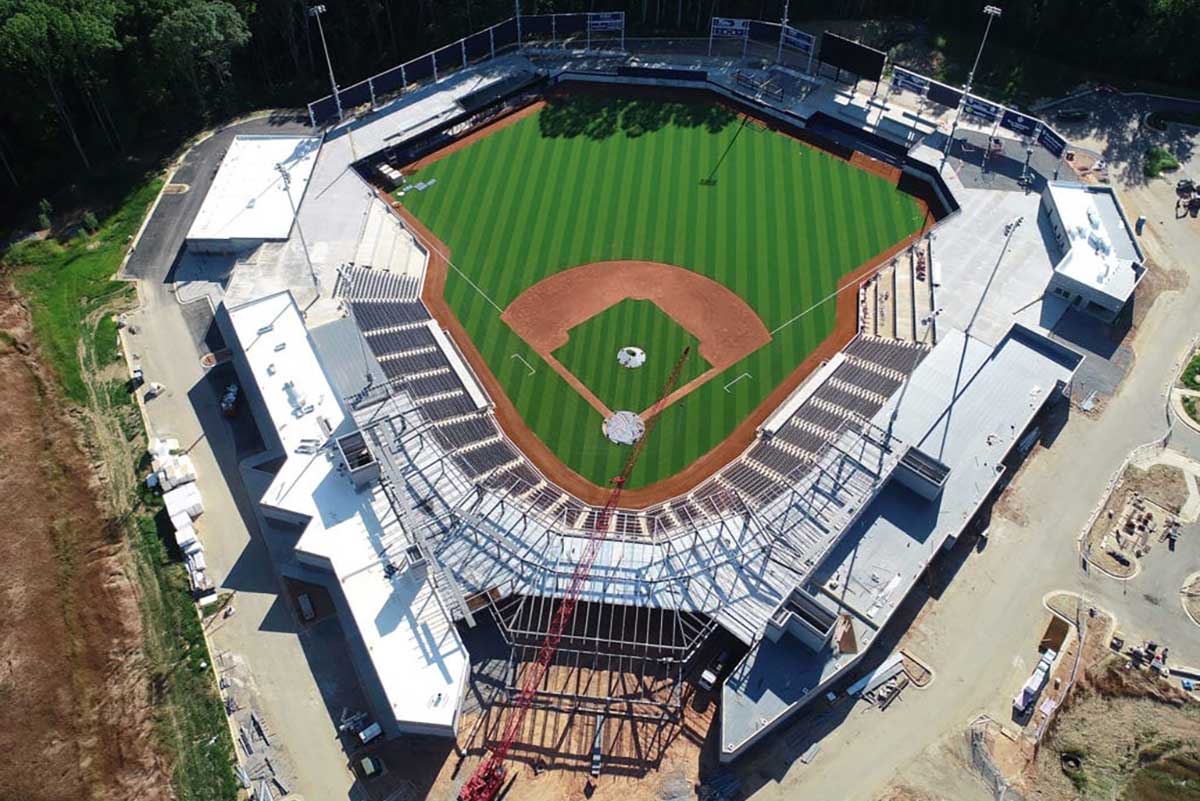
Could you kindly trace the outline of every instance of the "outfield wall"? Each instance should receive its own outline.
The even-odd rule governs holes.
[[[626,37],[624,12],[591,12],[513,17],[378,74],[308,104],[310,122],[315,127],[338,123],[344,109],[367,105],[377,109],[384,99],[438,82],[454,72],[512,53],[530,56],[545,55],[559,59],[596,53],[629,59],[637,53],[685,59],[697,68],[621,66],[616,69],[626,79],[702,81],[694,72],[703,72],[705,65],[721,68],[784,66],[807,75],[822,75],[824,37],[819,37],[773,21],[713,18],[709,38],[686,37],[638,39]],[[928,104],[957,110],[955,129],[960,116],[980,126],[992,126],[993,135],[1001,128],[1031,143],[1035,143],[1061,159],[1069,142],[1042,119],[967,92],[886,60],[881,75],[866,78],[885,85],[882,104],[895,93],[916,95],[922,110]],[[712,35],[718,21],[739,23],[742,35]],[[834,80],[840,80],[843,71],[839,68]]]

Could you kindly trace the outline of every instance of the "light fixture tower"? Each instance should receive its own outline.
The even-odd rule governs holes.
[[[942,163],[943,167],[952,145],[953,139],[965,104],[972,88],[974,79],[991,26],[994,20],[1002,15],[1002,9],[994,5],[984,5],[983,12],[988,18],[983,36],[972,67],[968,75],[964,93],[960,101],[945,148]]]
[[[328,49],[326,40],[323,31],[323,26],[321,20],[321,15],[327,11],[325,4],[318,4],[308,8],[308,14],[316,19],[321,40],[328,69],[332,92],[337,109],[339,122],[343,120],[343,111]]]
[[[293,216],[293,222],[296,228],[312,281],[319,295],[320,289],[320,282],[312,263],[300,222],[297,208],[290,190],[291,177],[288,169],[281,163],[276,163],[275,168],[280,174],[284,189],[288,197],[290,206]]]
[[[790,0],[785,0],[782,14],[780,36],[776,61],[782,64],[782,50],[784,42],[785,31],[789,21],[788,17],[789,13]]]

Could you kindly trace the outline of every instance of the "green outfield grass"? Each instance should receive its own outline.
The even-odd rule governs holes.
[[[829,297],[840,278],[922,226],[919,204],[884,180],[786,136],[748,126],[717,105],[582,97],[553,101],[541,111],[421,170],[416,180],[437,179],[430,189],[407,192],[401,200],[449,246],[454,264],[447,281],[447,300],[532,430],[567,464],[586,478],[603,484],[619,471],[627,450],[603,440],[600,416],[500,320],[500,312],[527,287],[563,269],[601,260],[642,259],[680,265],[712,278],[741,295],[771,330],[810,309],[759,349],[666,410],[628,485],[641,486],[673,475],[717,444],[832,331],[836,309]],[[570,354],[572,372],[595,376],[616,356],[610,344],[600,343],[589,366],[586,353]],[[650,354],[664,349],[654,340],[653,314],[626,336]],[[512,354],[520,354],[535,367],[532,374]],[[726,383],[745,372],[752,376],[725,389]],[[712,186],[702,183],[719,163]]]
[[[699,354],[697,341],[651,301],[626,299],[570,330],[568,343],[554,352],[553,356],[577,377],[612,411],[628,410],[640,413],[654,404],[672,369],[685,347],[692,347],[678,381],[680,387],[705,372],[710,366]],[[640,347],[645,353],[647,359],[641,367],[634,369],[625,368],[618,362],[618,351],[625,346]]]

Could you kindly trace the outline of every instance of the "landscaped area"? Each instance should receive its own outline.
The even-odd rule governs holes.
[[[1165,172],[1171,172],[1179,169],[1180,165],[1178,161],[1165,147],[1156,146],[1147,150],[1143,167],[1144,176],[1151,178],[1156,177]]]
[[[601,485],[618,472],[628,450],[602,440],[600,414],[500,319],[500,313],[533,284],[568,268],[608,260],[643,260],[684,267],[709,278],[743,298],[771,334],[769,342],[730,366],[665,411],[629,485],[643,486],[673,475],[717,445],[833,331],[836,314],[832,297],[841,278],[920,229],[926,219],[923,206],[888,181],[790,137],[764,128],[716,104],[589,96],[553,98],[541,110],[419,170],[411,180],[427,182],[425,191],[407,191],[399,200],[447,245],[452,263],[445,288],[446,300],[529,427],[568,467]],[[607,403],[640,411],[653,402],[686,338],[658,313],[633,313],[623,304],[580,327],[555,356]],[[616,349],[627,344],[643,348],[649,357],[634,386],[617,374]],[[691,361],[681,382],[704,371],[702,362]]]
[[[1189,362],[1185,367],[1181,375],[1181,381],[1187,388],[1200,391],[1200,352],[1194,354]]]
[[[1173,123],[1200,128],[1200,113],[1177,110],[1171,111],[1155,111],[1147,115],[1147,123],[1153,128],[1160,131],[1166,131],[1168,124]]]

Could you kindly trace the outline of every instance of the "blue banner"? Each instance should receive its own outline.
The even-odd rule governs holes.
[[[1001,111],[1001,107],[988,101],[972,96],[967,96],[964,101],[963,108],[964,112],[977,118],[990,122],[994,122],[999,118]]]
[[[1000,126],[1024,137],[1031,137],[1035,135],[1038,127],[1041,123],[1039,119],[1027,116],[1007,108],[1000,119]]]
[[[929,88],[930,83],[929,79],[914,73],[898,68],[894,68],[892,78],[892,85],[894,89],[906,91],[923,96]]]
[[[742,19],[713,17],[711,21],[710,36],[714,38],[744,38],[748,36],[750,20]]]
[[[592,13],[588,15],[588,29],[594,32],[617,31],[623,31],[625,21],[623,12],[605,12],[603,13]]]
[[[1052,129],[1049,126],[1043,125],[1039,134],[1038,139],[1040,145],[1057,158],[1062,156],[1066,148],[1067,142]]]
[[[782,29],[782,40],[784,46],[806,53],[811,53],[815,46],[815,37],[812,35],[785,25]]]

